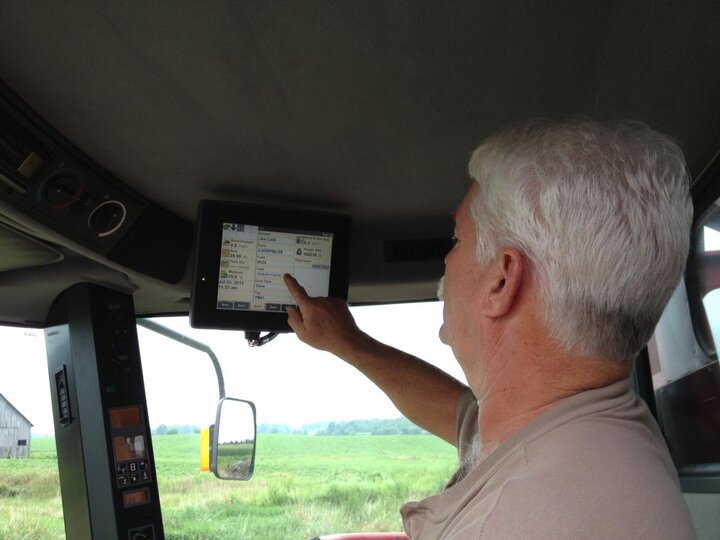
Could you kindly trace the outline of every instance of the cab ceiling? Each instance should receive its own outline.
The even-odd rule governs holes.
[[[217,199],[296,205],[349,213],[354,220],[350,299],[357,303],[431,298],[442,264],[385,263],[381,255],[383,240],[444,237],[452,233],[451,213],[469,184],[465,168],[471,150],[486,136],[502,126],[529,117],[560,117],[581,114],[604,119],[637,118],[677,138],[697,176],[720,147],[720,2],[687,2],[551,2],[493,0],[480,2],[369,1],[57,2],[4,0],[0,6],[0,78],[47,121],[104,168],[150,200],[192,222],[199,199]],[[186,311],[189,277],[172,287],[119,268],[110,268],[124,285],[130,282],[141,314]],[[78,280],[86,254],[64,253],[71,264],[54,263],[55,270],[29,268],[5,298],[23,298],[22,289],[54,272],[60,284]],[[57,290],[47,286],[29,302],[11,301],[0,306],[0,321],[39,322]],[[89,276],[96,275],[99,261],[87,259]]]

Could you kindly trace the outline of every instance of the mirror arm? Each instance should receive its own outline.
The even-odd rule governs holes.
[[[219,390],[219,400],[225,399],[225,394],[224,379],[218,358],[209,346],[180,333],[165,326],[157,323],[149,319],[138,318],[136,322],[138,325],[176,341],[180,343],[204,353],[209,356],[214,366],[217,378]]]

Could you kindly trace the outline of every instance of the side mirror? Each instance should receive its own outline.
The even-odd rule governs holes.
[[[218,404],[216,422],[212,431],[211,450],[211,469],[218,478],[230,480],[248,480],[252,477],[254,469],[256,429],[256,416],[254,403],[248,401],[231,398],[223,398]]]

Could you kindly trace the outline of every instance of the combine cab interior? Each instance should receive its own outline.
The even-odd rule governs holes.
[[[190,309],[198,203],[204,199],[342,214],[351,217],[347,301],[354,306],[434,300],[453,230],[452,213],[470,184],[466,162],[479,141],[500,128],[525,119],[585,116],[602,120],[635,119],[670,135],[682,146],[692,175],[697,229],[719,227],[714,211],[720,191],[720,5],[716,2],[506,2],[345,1],[88,3],[4,2],[0,7],[0,324],[46,331],[51,382],[58,404],[63,384],[74,384],[69,418],[81,416],[101,440],[134,426],[132,410],[105,433],[99,411],[145,400],[141,373],[122,374],[117,403],[83,388],[119,372],[103,372],[96,359],[117,352],[107,333],[129,333],[134,363],[135,318],[187,315]],[[702,309],[704,295],[720,286],[718,254],[695,241],[685,287],[662,322],[662,329],[691,328],[665,353],[668,340],[654,340],[638,361],[638,389],[655,410],[672,450],[700,538],[716,538],[720,529],[720,442],[716,399],[720,382],[710,314]],[[138,538],[163,537],[159,503],[140,518],[125,516],[145,495],[124,506],[112,481],[73,485],[67,478],[80,467],[92,478],[109,461],[86,447],[84,459],[59,459],[67,537]],[[683,362],[694,360],[659,385],[660,364]],[[66,330],[83,336],[88,349],[77,351],[61,339]],[[88,436],[67,430],[64,445],[90,444]],[[78,516],[78,525],[67,525],[68,514]],[[75,379],[74,369],[95,379]],[[154,483],[146,494],[157,502]]]

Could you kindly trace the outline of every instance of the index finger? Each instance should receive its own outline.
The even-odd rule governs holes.
[[[283,280],[289,291],[291,295],[297,303],[300,308],[302,308],[302,306],[309,297],[304,289],[298,282],[294,277],[287,273],[283,275]]]

